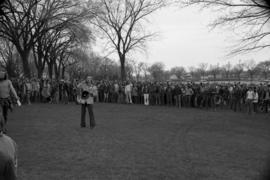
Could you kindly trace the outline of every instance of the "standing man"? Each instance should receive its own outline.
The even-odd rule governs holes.
[[[264,112],[267,113],[268,111],[268,107],[270,103],[270,85],[269,85],[265,87],[264,91],[263,96],[262,95],[264,102],[265,100],[264,107]]]
[[[142,89],[142,90],[144,97],[144,105],[148,106],[149,104],[149,88],[147,83],[145,83]]]
[[[86,127],[86,123],[85,119],[86,113],[86,109],[88,109],[90,121],[90,128],[93,129],[96,125],[94,117],[93,109],[94,97],[94,87],[91,76],[88,76],[86,80],[79,84],[78,87],[80,93],[80,97],[79,102],[81,105],[81,124],[80,124],[82,128]]]
[[[3,180],[16,180],[17,164],[17,148],[16,144],[11,138],[4,134],[4,119],[2,115],[0,115],[0,179]]]
[[[31,95],[33,91],[32,85],[30,79],[27,78],[25,84],[24,83],[25,87],[25,92],[26,98],[26,102],[29,106],[31,103]]]
[[[7,74],[4,72],[0,72],[0,104],[2,108],[2,115],[4,119],[4,127],[3,129],[4,133],[7,133],[7,129],[6,128],[8,112],[9,109],[12,110],[12,97],[13,97],[18,101],[19,99],[15,90],[13,86],[11,81],[7,78]]]
[[[133,104],[132,99],[132,95],[131,94],[133,86],[131,82],[130,81],[126,84],[125,88],[126,102],[128,104]]]
[[[119,88],[120,88],[118,83],[119,82],[115,81],[114,86],[114,103],[116,103],[120,100],[118,100],[119,96]]]
[[[254,92],[252,88],[253,87],[249,87],[249,88],[246,94],[246,100],[248,107],[248,113],[251,114],[252,114],[253,110],[253,104],[254,96]]]
[[[93,82],[93,92],[94,98],[94,102],[99,102],[98,90],[97,83],[95,82]]]

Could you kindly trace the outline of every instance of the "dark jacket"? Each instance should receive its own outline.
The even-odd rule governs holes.
[[[0,135],[0,179],[3,180],[16,180],[16,172],[17,160],[16,143],[9,137],[5,135]]]

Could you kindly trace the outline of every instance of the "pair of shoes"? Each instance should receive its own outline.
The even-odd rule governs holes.
[[[81,128],[85,128],[87,126],[85,125],[81,125]]]

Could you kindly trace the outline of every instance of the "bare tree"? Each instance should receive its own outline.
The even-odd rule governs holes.
[[[214,79],[215,81],[217,76],[221,71],[221,70],[219,66],[219,64],[215,65],[210,65],[209,72],[212,76],[213,75]]]
[[[208,64],[206,63],[201,63],[198,65],[198,69],[197,69],[199,72],[201,76],[201,78],[205,78],[208,66]]]
[[[189,72],[191,77],[193,80],[198,79],[199,76],[197,72],[198,72],[197,68],[193,66],[190,66],[188,69]]]
[[[33,8],[38,4],[39,0],[27,1],[17,0],[13,1],[9,0],[6,0],[2,8],[3,12],[4,12],[2,16],[0,16],[0,37],[8,40],[14,44],[19,54],[20,54],[23,65],[24,71],[26,76],[30,77],[31,75],[28,58],[33,44],[35,35],[37,35],[33,30],[33,26],[38,25],[33,23],[32,24],[32,16],[31,16]]]
[[[133,70],[137,81],[141,80],[140,79],[143,68],[143,63],[142,62],[138,62],[134,60],[128,60],[130,65],[133,67]]]
[[[150,73],[149,70],[149,65],[148,64],[144,62],[140,62],[140,66],[142,67],[142,73],[145,81],[146,80],[148,79],[148,74]]]
[[[103,78],[101,79],[113,80],[111,79],[116,79],[118,76],[118,69],[119,69],[115,61],[112,60],[106,57],[102,59],[101,64],[99,71],[99,76]]]
[[[246,68],[248,74],[251,81],[253,81],[254,77],[254,75],[258,72],[257,65],[253,59],[252,60],[248,60],[244,63],[244,67]]]
[[[62,27],[71,26],[71,25],[75,26],[84,18],[88,17],[91,13],[85,8],[80,8],[82,3],[71,1],[73,0],[33,0],[29,1],[21,0],[6,0],[2,8],[4,13],[0,18],[0,37],[4,38],[8,40],[14,44],[17,50],[21,57],[22,62],[25,75],[30,78],[31,72],[29,65],[29,56],[32,50],[36,52],[33,47],[40,39],[40,37],[45,35],[51,31],[56,31],[60,29],[65,29]],[[42,66],[42,62],[38,62],[38,66]]]
[[[178,77],[176,78],[182,79],[180,78],[184,78],[183,77],[186,73],[186,71],[184,67],[177,67],[179,66],[171,68],[170,73],[171,74],[173,75],[174,74]]]
[[[270,46],[269,41],[266,40],[270,35],[270,30],[266,27],[269,22],[270,16],[270,6],[268,0],[207,0],[188,0],[184,1],[178,1],[187,6],[194,5],[199,5],[204,8],[210,8],[215,11],[222,15],[218,15],[216,21],[213,22],[212,27],[221,26],[228,26],[232,29],[237,30],[241,29],[241,33],[242,35],[240,44],[239,44],[232,50],[231,54],[237,54],[256,50],[260,50],[266,48]]]
[[[224,73],[226,78],[229,79],[230,74],[232,69],[232,66],[230,62],[227,63],[222,66],[222,69]]]
[[[241,61],[240,59],[239,62],[234,66],[232,70],[233,74],[237,77],[240,82],[241,79],[241,74],[243,73],[244,69],[244,65]]]
[[[127,61],[125,64],[126,79],[127,80],[134,80],[135,69],[134,68],[133,64],[131,62]]]
[[[261,72],[264,78],[264,79],[268,79],[268,78],[270,71],[270,61],[262,61],[264,62],[260,62],[257,66],[258,71]]]
[[[155,81],[159,81],[163,80],[163,77],[165,73],[165,65],[161,62],[157,62],[153,64],[149,67],[149,71]]]
[[[94,23],[103,33],[108,40],[110,46],[117,54],[119,58],[121,67],[121,79],[124,80],[126,79],[125,64],[127,55],[132,51],[141,50],[145,50],[146,46],[146,42],[150,40],[156,34],[146,32],[142,24],[143,21],[151,14],[165,5],[165,1],[161,0],[120,0],[116,1],[106,0],[100,0],[101,13],[96,17],[96,21]]]
[[[1,68],[5,69],[9,77],[18,77],[20,74],[20,63],[17,61],[19,60],[14,45],[10,42],[4,39],[0,39],[0,64]]]

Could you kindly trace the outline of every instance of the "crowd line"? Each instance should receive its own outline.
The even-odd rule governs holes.
[[[249,113],[264,112],[268,112],[268,107],[270,104],[270,86],[265,84],[254,85],[250,85],[238,83],[226,83],[222,84],[208,83],[189,83],[167,82],[136,82],[128,81],[124,82],[120,81],[102,81],[93,81],[95,91],[94,96],[95,102],[137,104],[157,106],[168,106],[180,108],[184,107],[193,108],[204,108],[209,109],[226,108],[231,109],[234,111],[245,111]],[[63,80],[57,81],[46,79],[39,80],[37,79],[18,79],[13,80],[13,84],[22,102],[26,104],[31,104],[32,102],[57,103],[65,103],[76,102],[77,97],[78,95],[77,86],[80,82],[78,79],[71,82]]]

